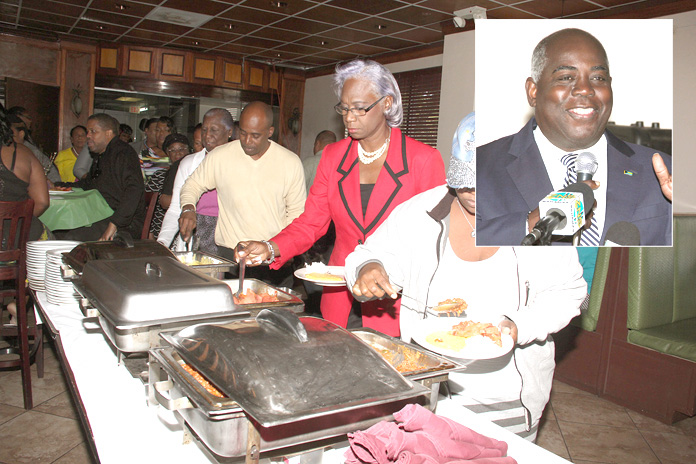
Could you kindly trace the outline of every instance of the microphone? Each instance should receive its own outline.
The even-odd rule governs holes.
[[[596,172],[598,168],[598,162],[596,157],[593,153],[589,152],[581,152],[576,159],[576,165],[577,181],[580,182],[587,180],[592,180],[593,176]]]
[[[608,229],[603,246],[640,246],[640,234],[637,226],[629,222],[623,221],[614,224]]]
[[[583,183],[575,183],[557,192],[552,192],[539,202],[539,212],[542,219],[536,224],[531,232],[521,241],[523,246],[532,245],[541,239],[543,244],[548,244],[552,235],[573,235],[584,226],[586,214],[590,212],[594,202],[594,195],[591,188]]]

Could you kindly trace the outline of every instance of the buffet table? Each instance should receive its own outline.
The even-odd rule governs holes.
[[[50,331],[83,423],[90,447],[97,460],[102,463],[121,463],[136,458],[138,462],[197,463],[215,463],[214,457],[195,440],[185,444],[182,427],[172,413],[161,407],[148,406],[145,385],[123,365],[118,363],[117,354],[95,323],[85,321],[78,305],[56,305],[48,303],[44,292],[35,292],[37,307]],[[465,409],[452,404],[450,400],[442,399],[438,404],[437,413],[450,418],[483,434],[507,442],[509,446],[508,455],[514,457],[518,463],[569,463],[563,459],[479,417]],[[331,463],[342,462],[347,441],[325,451],[321,454],[309,454],[304,457],[321,458],[318,462]],[[290,462],[307,462],[300,456],[295,456]]]

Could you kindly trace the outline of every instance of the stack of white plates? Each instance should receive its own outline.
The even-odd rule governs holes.
[[[46,253],[46,257],[45,278],[44,282],[45,290],[48,302],[57,305],[75,303],[79,297],[75,290],[71,281],[64,281],[61,274],[62,252],[71,250],[72,248],[58,249],[51,250]]]
[[[34,290],[41,291],[45,290],[44,279],[45,279],[46,257],[47,251],[58,249],[62,251],[69,251],[82,242],[74,241],[49,240],[51,241],[29,241],[26,246],[27,256],[27,279],[29,283],[29,287]]]

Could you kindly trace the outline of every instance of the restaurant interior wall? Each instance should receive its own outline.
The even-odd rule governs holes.
[[[302,151],[301,155],[303,159],[311,156],[315,138],[318,133],[326,129],[334,131],[339,139],[346,137],[345,130],[341,116],[336,113],[333,107],[338,102],[333,87],[333,74],[311,78],[305,81],[304,105],[302,131]],[[442,66],[442,54],[428,57],[387,64],[385,66],[393,73],[436,67]]]

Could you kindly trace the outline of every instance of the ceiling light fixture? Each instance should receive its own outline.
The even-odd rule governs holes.
[[[383,24],[379,24],[375,26],[376,29],[381,30],[388,28],[386,27],[388,26]]]
[[[115,3],[115,8],[122,11],[126,10],[131,7],[130,6],[123,4],[121,4],[117,3],[116,5]]]
[[[471,19],[475,20],[487,18],[486,9],[478,6],[474,6],[469,8],[458,10],[453,12],[454,15],[453,22],[456,28],[464,28],[466,25],[466,20]]]
[[[327,45],[330,43],[327,41],[322,40],[321,42],[320,40],[320,44],[323,45]]]
[[[231,24],[228,24],[224,26],[224,29],[231,30],[235,29],[235,25]]]
[[[197,46],[198,44],[199,46],[199,41],[194,41],[196,40],[192,41],[192,44]]]
[[[98,25],[97,24],[96,29],[100,30],[104,30],[105,28],[105,27],[101,25]]]
[[[272,0],[271,5],[277,8],[283,8],[288,6],[289,5],[285,2],[277,1],[273,1]]]

